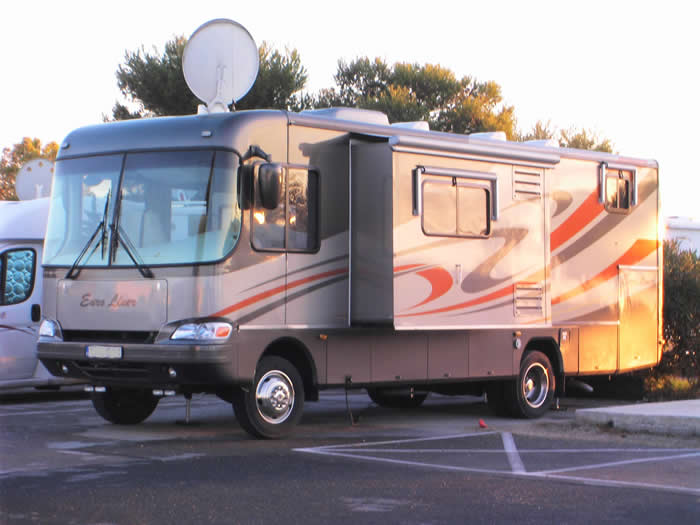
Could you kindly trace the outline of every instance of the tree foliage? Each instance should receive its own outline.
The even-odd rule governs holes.
[[[553,130],[550,120],[545,123],[541,121],[537,121],[530,131],[526,133],[517,135],[517,139],[521,141],[554,139],[563,147],[597,151],[609,153],[613,152],[612,144],[610,140],[606,138],[600,138],[593,132],[584,128],[580,129],[572,128],[565,130]]]
[[[555,139],[563,147],[612,152],[611,142],[586,129],[554,130],[549,123],[537,122],[529,133],[517,132],[514,107],[504,103],[500,85],[493,81],[481,82],[470,76],[459,78],[449,69],[440,65],[399,62],[390,65],[380,58],[359,57],[349,62],[339,60],[334,78],[335,86],[321,90],[312,95],[302,92],[309,76],[295,48],[281,53],[263,42],[259,49],[260,69],[255,85],[236,105],[237,109],[271,108],[298,111],[305,109],[339,106],[378,110],[387,114],[390,122],[427,121],[432,130],[460,133],[504,131],[509,140]],[[194,114],[200,101],[188,90],[182,71],[182,57],[186,42],[185,37],[179,36],[167,42],[161,55],[155,48],[150,52],[143,48],[125,53],[125,60],[116,73],[118,86],[128,103],[115,102],[111,118],[118,120],[148,116]]]
[[[15,186],[16,176],[22,165],[31,160],[38,158],[44,158],[52,161],[56,158],[59,147],[56,142],[51,142],[43,146],[40,139],[34,138],[24,137],[22,141],[16,144],[11,148],[7,147],[3,149],[0,161],[0,200],[18,200],[15,190]]]
[[[200,102],[187,86],[182,71],[182,57],[187,40],[183,35],[167,42],[163,53],[159,54],[155,47],[151,53],[143,47],[135,51],[126,51],[124,63],[119,66],[116,74],[118,86],[125,99],[137,109],[131,111],[128,106],[117,101],[112,110],[112,118],[116,120],[154,116],[194,114]],[[264,42],[259,48],[260,66],[258,77],[253,87],[236,105],[237,109],[270,108],[299,110],[309,103],[309,98],[298,94],[307,81],[307,73],[296,50],[286,50],[284,55]]]
[[[700,260],[696,251],[683,250],[677,240],[664,241],[664,335],[666,345],[661,367],[688,377],[697,377],[700,373]]]
[[[423,120],[428,122],[432,130],[466,133],[485,131],[504,131],[509,138],[516,137],[514,108],[503,104],[500,85],[492,81],[480,82],[468,76],[458,79],[452,71],[439,65],[425,64],[396,63],[392,67],[378,57],[372,60],[366,57],[360,57],[348,63],[340,59],[335,77],[336,87],[322,90],[314,100],[315,107],[345,106],[379,110],[386,113],[391,122]]]

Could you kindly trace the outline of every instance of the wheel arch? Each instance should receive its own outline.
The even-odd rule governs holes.
[[[521,356],[521,364],[527,353],[531,351],[539,351],[547,356],[554,370],[556,381],[555,395],[560,396],[564,394],[564,371],[563,358],[559,346],[553,337],[536,337],[529,340]]]
[[[276,356],[287,360],[295,366],[302,378],[305,394],[305,400],[310,401],[318,401],[319,397],[318,378],[315,363],[307,347],[300,341],[292,337],[282,337],[271,342],[267,347],[261,356],[260,360],[268,356]]]

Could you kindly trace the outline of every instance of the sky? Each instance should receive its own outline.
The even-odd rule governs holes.
[[[258,0],[249,2],[202,0],[190,3],[154,0],[107,2],[68,0],[62,2],[37,0],[30,2],[6,1],[0,12],[0,148],[12,146],[26,136],[59,142],[74,128],[101,122],[121,97],[114,75],[126,52],[142,47],[162,53],[165,43],[178,35],[190,36],[199,25],[213,18],[230,18],[246,27],[258,45],[265,40],[277,49],[296,48],[309,75],[308,92],[332,86],[339,58],[349,61],[360,56],[379,57],[391,64],[398,62],[441,64],[460,77],[468,74],[480,81],[495,80],[501,87],[505,104],[514,105],[519,129],[528,132],[538,119],[557,129],[585,128],[611,140],[615,153],[659,161],[663,212],[667,216],[700,217],[695,201],[700,185],[700,169],[693,159],[696,150],[692,127],[700,121],[700,68],[698,62],[700,43],[695,3],[684,0],[589,0],[585,2],[534,0],[445,1],[433,0],[392,2],[357,0],[351,2]]]

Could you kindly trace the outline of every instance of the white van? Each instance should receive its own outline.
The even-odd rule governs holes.
[[[77,381],[52,376],[37,359],[37,329],[41,316],[42,280],[41,261],[49,204],[48,197],[24,201],[0,201],[0,390],[28,387],[55,387]]]

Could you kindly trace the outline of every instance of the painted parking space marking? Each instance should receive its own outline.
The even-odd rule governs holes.
[[[326,456],[342,457],[348,459],[434,469],[447,471],[506,475],[520,477],[562,480],[589,485],[615,487],[633,487],[687,493],[700,496],[700,479],[691,478],[688,485],[622,479],[625,467],[652,463],[661,466],[670,462],[700,459],[700,449],[680,448],[558,448],[554,449],[538,448],[518,448],[512,433],[489,431],[422,438],[355,443],[292,449],[297,452]],[[569,464],[555,468],[545,468],[542,461],[553,457]],[[478,440],[481,446],[463,447],[463,441]],[[616,455],[615,461],[600,461],[600,455]]]

